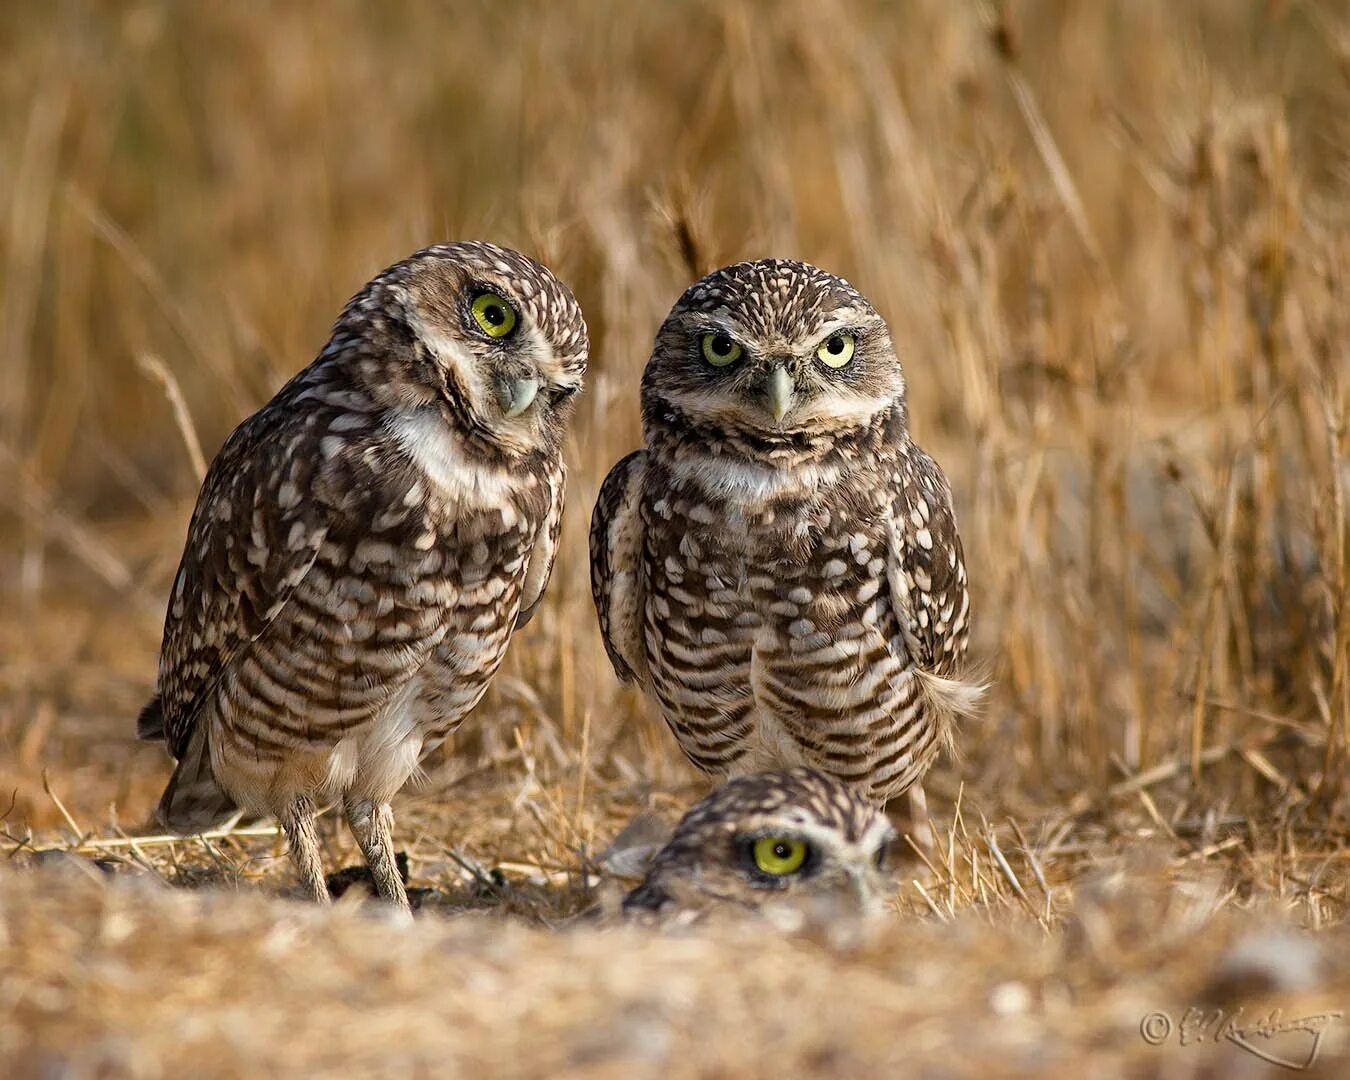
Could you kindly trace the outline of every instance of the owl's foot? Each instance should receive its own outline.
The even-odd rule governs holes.
[[[370,799],[358,798],[349,795],[344,800],[344,811],[348,824],[360,847],[368,865],[376,890],[381,897],[408,915],[411,911],[408,897],[397,863],[392,834],[393,817],[390,805],[386,802],[377,803]]]
[[[920,782],[916,782],[908,790],[910,817],[910,827],[909,834],[914,843],[926,853],[932,853],[935,848],[935,839],[929,814],[925,792]]]
[[[296,867],[305,891],[314,902],[326,905],[332,902],[325,880],[316,825],[316,809],[312,799],[305,795],[297,797],[280,817],[282,826],[289,843],[290,855]]]

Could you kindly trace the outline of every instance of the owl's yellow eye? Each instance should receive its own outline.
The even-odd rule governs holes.
[[[495,293],[486,292],[477,296],[472,302],[471,313],[476,323],[488,336],[498,339],[506,337],[515,329],[517,322],[517,315],[514,308],[503,298]]]
[[[756,840],[753,847],[753,854],[756,867],[764,873],[775,876],[783,876],[793,874],[802,868],[807,856],[807,847],[803,842],[790,838],[768,836]]]
[[[824,341],[817,349],[817,356],[824,364],[832,368],[842,368],[851,362],[855,349],[855,339],[853,335],[841,333],[833,335]]]
[[[701,344],[702,354],[707,363],[714,367],[720,368],[728,366],[741,357],[743,350],[730,336],[724,333],[710,333],[703,336]]]

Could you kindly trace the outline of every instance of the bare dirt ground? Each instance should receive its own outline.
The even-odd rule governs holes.
[[[342,1075],[1149,1076],[1345,1075],[1350,1066],[1350,328],[1348,324],[1350,21],[1334,2],[945,3],[480,3],[176,5],[7,4],[0,26],[0,1075],[49,1077]],[[673,819],[706,789],[657,722],[611,676],[590,611],[584,534],[606,468],[639,442],[636,385],[658,321],[689,280],[723,262],[770,253],[806,258],[850,277],[888,317],[906,367],[913,424],[954,485],[974,590],[974,659],[993,683],[987,708],[928,782],[938,850],[902,864],[891,913],[865,933],[727,922],[663,934],[580,916],[621,891],[599,856],[637,812]],[[562,555],[546,601],[475,716],[396,804],[397,837],[423,905],[412,928],[395,927],[353,895],[325,913],[293,900],[284,848],[265,822],[199,840],[158,836],[147,820],[170,769],[162,749],[133,741],[134,716],[151,690],[165,598],[203,465],[233,426],[314,355],[345,298],[381,267],[428,242],[489,238],[539,255],[574,287],[595,346],[573,437]],[[348,835],[325,822],[326,859],[333,870],[360,861]]]

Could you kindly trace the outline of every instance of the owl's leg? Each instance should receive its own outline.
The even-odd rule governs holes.
[[[348,824],[362,851],[379,895],[405,912],[411,913],[407,893],[397,866],[392,834],[393,816],[390,804],[349,795],[344,798],[344,810]]]
[[[915,843],[925,851],[930,852],[934,851],[935,841],[928,809],[926,796],[921,782],[914,782],[908,790],[908,794],[910,814],[911,836]]]
[[[306,891],[316,903],[329,904],[331,900],[324,875],[318,836],[315,824],[316,810],[314,803],[307,795],[299,795],[280,816],[282,827],[288,839],[290,854]]]

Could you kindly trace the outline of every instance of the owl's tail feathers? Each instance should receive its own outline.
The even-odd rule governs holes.
[[[938,737],[944,750],[953,757],[956,753],[955,735],[961,721],[977,718],[989,685],[988,681],[947,678],[926,670],[916,668],[922,694],[936,723]]]
[[[184,834],[199,833],[224,824],[239,811],[233,800],[220,788],[213,774],[205,726],[195,730],[168,784],[157,809],[157,816],[161,824],[172,831]]]
[[[137,718],[137,738],[141,740],[165,739],[166,729],[160,693],[156,693],[144,707]]]

